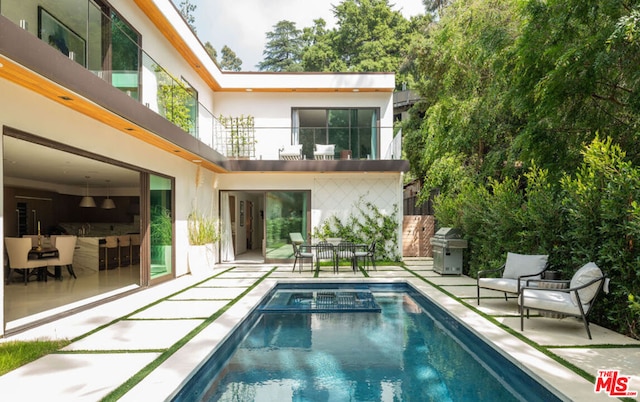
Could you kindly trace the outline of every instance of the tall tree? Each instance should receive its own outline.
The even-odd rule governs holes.
[[[401,69],[407,51],[412,38],[411,34],[416,26],[405,19],[399,11],[392,10],[388,0],[346,0],[332,8],[337,21],[336,27],[326,31],[324,20],[316,20],[313,27],[303,30],[304,47],[302,63],[305,71],[362,72],[396,72],[398,86],[405,82],[411,82],[408,69]]]
[[[195,34],[197,30],[195,26],[195,18],[194,13],[197,7],[195,4],[191,4],[191,0],[183,0],[179,5],[179,11],[182,16]]]
[[[344,64],[347,71],[371,72],[378,71],[384,71],[393,72],[398,70],[402,60],[402,51],[407,45],[407,34],[410,27],[409,23],[400,12],[392,10],[388,0],[346,0],[334,7],[334,14],[337,20],[337,26],[333,37],[335,52]]]
[[[220,69],[228,71],[241,71],[242,60],[238,58],[236,54],[225,44],[221,50],[222,56],[220,62]]]
[[[420,91],[424,100],[420,105],[421,113],[416,115],[418,122],[412,123],[412,130],[404,130],[405,138],[412,168],[418,177],[438,173],[431,171],[431,166],[438,166],[438,159],[452,155],[462,155],[466,165],[473,167],[482,176],[492,176],[519,165],[519,156],[508,153],[511,141],[522,123],[513,114],[509,107],[507,94],[510,86],[512,48],[516,42],[522,21],[517,12],[517,0],[458,0],[446,8],[439,22],[428,25],[425,37],[411,50],[416,56],[417,73],[421,76]],[[423,150],[412,148],[417,144],[422,144]]]
[[[579,0],[550,0],[545,2],[528,1],[522,10],[529,22],[522,30],[522,39],[518,42],[513,97],[515,110],[529,122],[520,135],[521,148],[528,151],[528,157],[538,159],[542,166],[555,166],[560,162],[565,170],[580,163],[582,145],[591,142],[597,132],[610,136],[627,151],[627,156],[638,163],[640,159],[640,150],[637,145],[640,138],[640,77],[639,69],[640,55],[638,45],[628,41],[627,33],[634,37],[633,16],[638,10],[640,2],[636,0],[595,0],[587,2]]]
[[[266,34],[267,41],[266,48],[263,52],[264,60],[260,62],[257,66],[260,71],[302,71],[300,64],[303,41],[301,36],[302,32],[296,28],[295,22],[283,20],[273,26],[274,30]]]
[[[213,46],[208,40],[204,45],[204,47],[207,52],[211,58],[213,60],[217,62],[217,52]]]
[[[313,26],[304,28],[302,38],[304,46],[301,63],[304,71],[332,71],[333,63],[335,63],[338,57],[332,45],[332,33],[326,29],[326,23],[324,19],[316,19]],[[343,67],[333,69],[335,71],[342,71]]]
[[[437,15],[441,14],[443,10],[452,0],[423,0],[423,3],[425,7],[426,11]]]

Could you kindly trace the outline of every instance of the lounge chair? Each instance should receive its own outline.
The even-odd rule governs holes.
[[[589,262],[582,267],[575,273],[570,281],[560,281],[528,280],[526,285],[521,290],[519,299],[520,309],[521,331],[524,331],[524,309],[529,320],[529,310],[533,309],[543,311],[560,313],[566,316],[581,317],[590,340],[592,339],[587,318],[599,293],[603,289],[608,293],[609,280],[595,263]],[[547,288],[540,286],[541,282],[565,283],[569,286],[565,289]]]
[[[497,269],[479,271],[477,279],[477,304],[479,305],[481,288],[503,292],[505,297],[505,302],[508,298],[508,294],[518,295],[522,287],[527,279],[541,279],[541,275],[548,268],[548,255],[527,255],[512,253],[508,253],[506,263],[501,267]],[[486,277],[492,274],[500,274],[500,277]]]
[[[330,144],[326,145],[322,144],[315,144],[314,155],[314,159],[319,160],[333,160],[335,153],[335,144]]]
[[[284,148],[279,149],[279,156],[280,160],[302,160],[302,144],[294,144],[296,145],[291,145],[283,147]]]

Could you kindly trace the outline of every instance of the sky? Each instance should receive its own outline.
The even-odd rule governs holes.
[[[327,23],[327,28],[334,28],[335,22],[332,11],[332,4],[338,5],[342,0],[191,0],[191,4],[197,5],[194,14],[197,34],[202,43],[210,42],[216,50],[219,58],[221,57],[221,49],[225,45],[232,49],[243,62],[241,71],[258,71],[256,66],[263,58],[262,54],[266,44],[266,33],[272,31],[277,22],[284,20],[295,22],[298,29],[312,26],[314,19],[323,18]],[[405,18],[424,13],[423,0],[389,0],[393,10],[399,10]],[[175,4],[179,4],[181,0],[173,0]]]

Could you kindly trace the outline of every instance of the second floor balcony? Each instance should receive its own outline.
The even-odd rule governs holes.
[[[288,107],[287,116],[288,124],[283,124],[283,116],[251,115],[251,111],[239,116],[217,116],[199,100],[198,91],[176,72],[171,72],[141,47],[142,35],[105,2],[91,1],[58,2],[53,0],[44,0],[39,3],[8,1],[0,3],[0,13],[23,30],[28,32],[68,58],[68,63],[75,63],[145,107],[161,116],[224,157],[231,159],[277,160],[282,158],[283,151],[297,145],[300,160],[318,160],[318,145],[328,146],[323,151],[323,159],[348,159],[361,160],[400,159],[400,138],[394,135],[393,127],[381,125],[376,108],[310,109],[296,109],[293,105]]]

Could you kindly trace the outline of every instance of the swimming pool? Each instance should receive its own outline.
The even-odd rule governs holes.
[[[175,394],[172,401],[278,400],[307,401],[405,401],[463,401],[502,400],[553,401],[559,398],[503,355],[484,342],[468,328],[408,284],[279,284]]]

